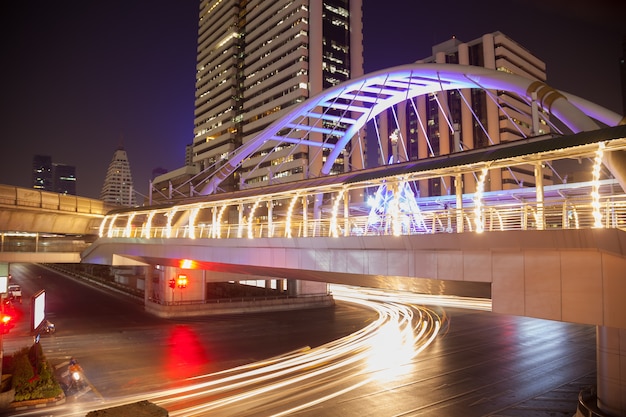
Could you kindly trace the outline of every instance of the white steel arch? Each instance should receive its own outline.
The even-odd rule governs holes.
[[[223,161],[223,165],[205,181],[205,185],[200,193],[205,195],[215,193],[220,183],[232,173],[248,157],[268,141],[273,141],[276,146],[283,144],[296,144],[318,149],[326,148],[331,150],[319,172],[308,172],[309,177],[328,175],[334,162],[349,142],[368,122],[383,111],[403,101],[422,95],[450,90],[473,88],[512,92],[528,103],[536,102],[540,109],[558,119],[574,133],[599,129],[601,125],[615,126],[623,122],[623,116],[576,96],[556,90],[541,82],[505,72],[473,66],[449,64],[411,64],[383,70],[337,85],[298,105],[251,140],[235,150]]]

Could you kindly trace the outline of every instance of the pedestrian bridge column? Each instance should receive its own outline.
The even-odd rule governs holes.
[[[622,416],[626,416],[626,329],[622,329],[603,326],[597,326],[597,396],[597,402],[598,408],[609,415]]]
[[[308,234],[308,198],[306,195],[302,197],[302,204],[303,208],[302,213],[302,236],[307,238]]]
[[[543,174],[543,162],[537,162],[534,167],[534,172],[536,191],[537,213],[537,228],[542,231],[545,227],[544,203]]]
[[[455,177],[456,202],[456,215],[457,233],[463,233],[464,229],[463,214],[463,202],[462,198],[463,194],[463,182],[461,174],[457,174]]]

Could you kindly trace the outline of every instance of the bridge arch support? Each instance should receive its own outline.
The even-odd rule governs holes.
[[[573,133],[596,130],[603,126],[614,126],[625,123],[623,116],[574,95],[554,89],[543,82],[504,72],[475,66],[448,64],[410,64],[378,71],[340,84],[326,90],[295,107],[255,137],[228,155],[222,166],[210,175],[200,194],[211,194],[216,192],[221,182],[236,170],[244,160],[269,142],[275,143],[275,147],[282,145],[306,145],[315,157],[309,157],[308,177],[314,177],[328,175],[337,159],[360,130],[380,113],[395,105],[422,95],[445,91],[465,89],[481,89],[487,91],[504,91],[513,93],[521,100],[536,106],[541,112],[559,120]],[[619,164],[611,161],[614,157],[606,155],[607,166],[622,185],[626,185],[626,169]],[[313,160],[321,157],[321,148],[331,150],[323,162]]]

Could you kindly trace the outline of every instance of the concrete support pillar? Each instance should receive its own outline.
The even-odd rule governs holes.
[[[313,196],[314,200],[313,207],[313,219],[315,220],[313,237],[318,235],[320,232],[320,226],[321,228],[320,222],[322,215],[323,193],[315,193]]]
[[[155,298],[154,284],[155,270],[155,265],[150,264],[145,268],[146,270],[144,284],[144,305],[151,301],[151,299]]]
[[[534,174],[535,178],[536,190],[537,229],[542,231],[545,227],[544,202],[543,172],[543,168],[541,162],[534,164]]]
[[[238,207],[238,217],[237,236],[238,238],[242,238],[243,234],[244,212],[244,205],[240,203]]]
[[[343,193],[344,213],[343,215],[344,219],[344,236],[346,237],[350,235],[349,216],[349,202],[350,194],[347,190]]]
[[[268,227],[267,236],[269,237],[273,237],[273,200],[269,200],[267,203],[268,221]]]
[[[294,296],[294,297],[299,295],[301,291],[300,290],[301,282],[298,280],[288,279],[287,282],[287,294],[290,296]]]
[[[302,214],[303,218],[302,223],[303,221],[302,228],[303,228],[302,233],[303,237],[308,237],[308,197],[303,195],[302,200],[302,208],[303,206]]]
[[[464,229],[463,209],[462,192],[462,184],[463,178],[461,174],[457,174],[455,177],[456,202],[456,213],[457,233],[463,233]]]
[[[612,416],[626,416],[626,329],[622,329],[603,326],[597,326],[597,333],[596,337],[597,343],[597,404],[598,408]]]
[[[211,237],[215,239],[218,235],[219,231],[217,221],[217,207],[213,207],[211,208],[212,218],[212,230]]]

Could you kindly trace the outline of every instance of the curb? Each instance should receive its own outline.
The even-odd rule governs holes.
[[[58,396],[53,398],[34,400],[30,400],[17,402],[13,402],[9,404],[8,410],[22,411],[32,409],[38,409],[64,404],[66,400],[65,394],[63,393]]]

